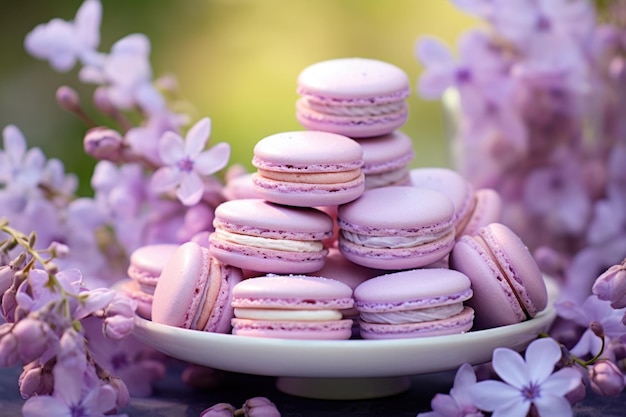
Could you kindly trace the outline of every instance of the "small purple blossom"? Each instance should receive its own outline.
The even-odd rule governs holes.
[[[151,182],[151,188],[158,192],[167,192],[175,189],[177,197],[184,205],[191,206],[197,204],[202,198],[204,187],[202,176],[209,176],[225,167],[230,156],[230,146],[226,143],[219,143],[209,150],[203,151],[211,130],[211,124],[209,118],[203,118],[194,125],[188,132],[185,139],[173,132],[165,132],[159,143],[159,156],[165,165],[157,170],[153,175]]]
[[[589,367],[589,378],[591,387],[593,391],[602,396],[609,397],[616,397],[620,395],[626,385],[625,377],[621,369],[613,362],[609,360],[600,360]]]
[[[459,367],[455,376],[454,382],[449,395],[443,394],[436,394],[431,403],[432,412],[421,413],[416,417],[480,417],[484,415],[474,404],[470,397],[469,390],[477,381],[476,376],[472,367],[468,362]]]
[[[581,383],[581,375],[577,370],[567,367],[554,372],[555,365],[561,359],[562,353],[560,347],[553,339],[544,338],[533,341],[526,350],[525,361],[519,353],[507,348],[496,348],[493,353],[493,369],[503,381],[489,380],[481,381],[470,387],[470,397],[479,409],[492,412],[493,417],[526,417],[532,405],[540,416],[549,417],[571,416],[572,412],[570,404],[564,396],[575,388]]]

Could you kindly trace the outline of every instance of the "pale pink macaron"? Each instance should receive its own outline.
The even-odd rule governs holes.
[[[208,249],[193,242],[188,242],[183,244],[178,248],[165,267],[156,288],[152,309],[152,320],[158,323],[188,329],[220,333],[229,333],[231,329],[230,321],[233,316],[233,310],[231,305],[232,291],[233,287],[242,280],[242,273],[241,269],[218,261],[210,255]]]
[[[343,318],[341,311],[353,307],[352,289],[341,282],[324,277],[296,275],[270,275],[243,280],[233,288],[232,306],[236,317],[232,320],[233,335],[270,338],[340,340],[351,338],[352,320]]]
[[[501,221],[502,211],[502,204],[500,196],[494,189],[482,189],[476,190],[472,184],[457,171],[443,167],[423,167],[410,170],[411,185],[418,187],[422,187],[439,191],[447,195],[453,202],[455,209],[455,222],[456,238],[466,234],[475,234],[479,228],[488,224]]]
[[[408,338],[437,336],[463,333],[472,329],[474,314],[473,309],[463,304],[472,297],[471,283],[468,277],[459,272],[448,269],[434,269],[416,269],[387,274],[372,278],[359,285],[354,291],[355,307],[360,313],[359,322],[361,337],[365,339],[385,339]]]
[[[372,137],[387,134],[402,126],[406,122],[408,113],[407,99],[410,94],[410,82],[406,73],[401,69],[393,64],[374,59],[350,57],[327,60],[310,65],[299,74],[297,81],[297,91],[300,97],[296,104],[296,114],[298,122],[307,129],[325,131],[342,134],[353,138]]]
[[[384,186],[401,185],[405,185],[410,184],[409,165],[414,157],[414,150],[413,143],[409,137],[402,132],[396,130],[389,134],[371,138],[357,139],[363,150],[363,162],[362,171],[365,176],[365,190]]]
[[[423,188],[408,186],[391,186],[367,190],[358,200],[339,206],[337,215],[340,232],[338,243],[339,249],[347,259],[355,263],[372,268],[391,270],[410,269],[429,265],[447,256],[454,245],[454,207],[449,198],[440,192]]]
[[[364,176],[361,170],[363,159],[363,152],[361,146],[350,138],[332,133],[313,131],[294,131],[275,134],[261,139],[254,147],[252,164],[258,170],[253,176],[254,189],[260,197],[272,202],[287,205],[309,207],[343,204],[359,197],[364,190]]]
[[[261,199],[238,199],[224,202],[215,209],[214,229],[209,238],[209,249],[212,255],[223,262],[247,270],[268,273],[309,273],[320,269],[324,264],[328,251],[322,241],[329,238],[333,235],[333,221],[329,215],[317,209],[306,207],[283,206]]]
[[[127,274],[131,281],[124,284],[121,289],[137,302],[137,312],[142,318],[151,319],[151,308],[154,294],[159,278],[164,267],[179,246],[178,244],[153,244],[140,247],[131,253],[129,265],[127,269]]]
[[[476,316],[475,323],[477,330],[513,324],[532,318],[546,307],[548,298],[546,286],[536,261],[519,236],[506,226],[499,223],[494,223],[484,227],[474,236],[465,235],[458,240],[450,256],[450,267],[467,275],[472,282],[474,297],[467,303],[474,308]]]

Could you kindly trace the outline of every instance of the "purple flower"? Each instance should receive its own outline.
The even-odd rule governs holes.
[[[230,156],[230,146],[226,143],[220,143],[207,151],[203,151],[211,130],[211,124],[209,118],[203,118],[194,125],[188,132],[185,139],[173,132],[165,132],[159,143],[159,155],[165,166],[158,169],[153,175],[151,182],[151,188],[158,192],[168,192],[174,189],[179,200],[185,205],[189,206],[197,204],[201,199],[204,192],[204,184],[201,176],[209,176],[225,167]]]
[[[59,19],[53,19],[46,24],[40,24],[27,34],[24,45],[27,51],[36,58],[48,60],[53,68],[58,71],[68,71],[73,67],[78,58],[86,62],[91,60],[100,41],[100,36],[99,32],[102,13],[102,7],[99,0],[86,0],[77,11],[74,22],[70,22]]]
[[[45,164],[45,156],[39,148],[27,149],[26,140],[20,130],[15,125],[8,125],[2,130],[4,151],[0,151],[0,184],[8,186],[20,185],[25,187],[32,188],[40,181]]]
[[[589,369],[589,378],[592,390],[600,395],[607,397],[616,397],[620,395],[626,384],[624,375],[616,364],[609,360],[600,360],[592,365]]]
[[[233,417],[236,410],[235,407],[228,403],[217,403],[201,412],[200,417]]]
[[[562,354],[560,347],[553,339],[547,338],[534,340],[526,350],[526,361],[519,353],[507,348],[498,348],[494,350],[492,361],[494,370],[503,381],[489,380],[481,381],[470,387],[470,397],[479,409],[492,412],[493,417],[523,417],[527,415],[532,405],[540,416],[549,417],[572,416],[571,404],[565,398],[566,394],[576,388],[581,382],[581,374],[573,368],[563,368],[553,373],[555,365],[561,358]]]
[[[272,401],[265,397],[254,397],[245,401],[242,407],[244,417],[280,417],[281,415],[276,406]]]
[[[471,365],[467,363],[460,366],[455,376],[454,383],[449,395],[441,394],[436,394],[431,403],[432,412],[421,413],[416,417],[479,417],[484,415],[474,404],[470,397],[469,392],[470,387],[476,384],[476,376]]]

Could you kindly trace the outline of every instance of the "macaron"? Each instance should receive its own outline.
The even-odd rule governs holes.
[[[322,241],[331,237],[333,233],[333,220],[329,215],[316,208],[279,205],[262,199],[238,199],[224,202],[215,208],[214,230],[209,237],[209,250],[214,257],[222,262],[248,270],[266,273],[309,273],[320,269],[324,264],[328,251]]]
[[[341,134],[354,138],[372,137],[387,134],[402,126],[406,122],[408,113],[407,99],[410,95],[410,82],[406,73],[401,69],[393,64],[374,59],[350,57],[322,61],[306,67],[297,77],[297,92],[300,97],[296,104],[296,117],[300,124],[307,129],[324,131]]]
[[[338,241],[338,248],[347,259],[357,264],[372,268],[387,270],[411,269],[431,264],[448,255],[454,244],[454,207],[450,199],[440,192],[423,188],[408,186],[391,186],[367,190],[358,200],[338,206],[337,220],[340,230]]]
[[[332,133],[313,131],[295,131],[280,133],[268,136],[257,142],[253,150],[252,165],[258,169],[253,176],[253,187],[260,197],[272,202],[287,205],[310,207],[326,205],[336,205],[355,200],[364,190],[364,176],[361,170],[363,159],[363,152],[360,145],[348,137]]]
[[[452,201],[455,207],[455,221],[456,239],[465,234],[475,234],[479,228],[488,224],[501,221],[502,211],[502,204],[500,196],[494,189],[475,189],[471,183],[455,170],[442,167],[424,167],[412,169],[410,173],[411,182],[413,186],[432,189],[446,194]]]
[[[354,291],[355,307],[360,313],[359,325],[362,339],[389,339],[439,336],[467,332],[472,328],[474,315],[473,309],[463,304],[472,297],[471,283],[468,277],[458,271],[443,269],[416,269],[387,274],[372,278],[359,285]]]
[[[178,247],[178,244],[150,244],[135,249],[131,254],[127,271],[130,281],[121,286],[121,290],[134,299],[137,303],[137,312],[142,318],[151,319],[151,308],[153,301],[153,297],[159,278],[164,267]]]
[[[232,304],[235,316],[232,320],[233,335],[270,338],[339,340],[351,338],[352,320],[343,318],[341,311],[353,307],[352,289],[341,282],[324,277],[296,275],[269,275],[247,279],[234,286]]]
[[[384,186],[401,185],[406,185],[410,183],[409,164],[414,159],[414,150],[412,141],[407,135],[399,131],[395,131],[389,134],[372,138],[360,139],[356,139],[361,146],[363,151],[363,165],[361,169],[365,176],[365,190]]]
[[[474,308],[476,316],[475,321],[475,329],[485,329],[518,323],[532,318],[546,307],[548,298],[546,286],[539,268],[531,253],[516,233],[503,224],[494,223],[481,228],[475,236],[464,235],[456,243],[450,255],[450,267],[467,275],[471,281],[474,294],[468,305]]]
[[[220,333],[229,333],[231,329],[230,321],[233,316],[233,310],[231,305],[232,291],[233,287],[242,280],[242,272],[240,268],[225,264],[212,257],[207,249],[193,242],[186,242],[177,249],[164,268],[155,291],[152,309],[152,322],[188,329]]]

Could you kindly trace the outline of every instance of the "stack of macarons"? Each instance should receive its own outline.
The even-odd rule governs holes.
[[[153,296],[152,319],[164,324],[206,331],[230,332],[238,336],[310,339],[380,339],[437,336],[516,323],[533,317],[546,306],[546,286],[530,253],[510,229],[501,224],[501,198],[492,190],[475,188],[457,172],[447,168],[432,167],[409,169],[414,153],[412,140],[399,130],[407,120],[408,76],[394,65],[371,59],[345,58],[320,62],[304,69],[298,78],[296,117],[305,130],[280,132],[261,138],[253,149],[252,164],[257,172],[241,172],[227,181],[225,200],[214,211],[213,228],[205,245],[192,242],[182,244],[164,268]],[[498,309],[508,312],[494,319]]]

